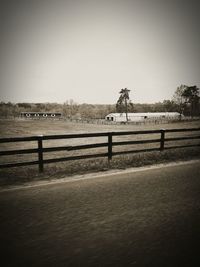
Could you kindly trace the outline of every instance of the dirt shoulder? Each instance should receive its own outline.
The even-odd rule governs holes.
[[[48,182],[54,180],[70,179],[74,177],[81,176],[87,176],[110,173],[114,173],[122,171],[129,171],[133,169],[133,168],[138,169],[145,167],[154,166],[165,164],[169,164],[183,162],[189,162],[192,160],[200,160],[200,151],[199,147],[196,148],[180,149],[158,152],[143,153],[130,155],[120,156],[113,157],[113,158],[109,163],[107,159],[83,160],[71,162],[63,162],[59,164],[54,165],[46,164],[44,173],[39,173],[37,167],[26,167],[18,168],[2,169],[0,173],[0,187],[24,185],[34,182]]]

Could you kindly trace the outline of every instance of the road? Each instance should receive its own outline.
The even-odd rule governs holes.
[[[137,172],[124,173],[91,179],[86,179],[74,181],[20,188],[0,193],[1,261],[0,265],[4,267],[11,266],[35,266],[149,266],[189,266],[199,266],[196,262],[199,257],[200,225],[200,161],[191,163],[141,170]]]

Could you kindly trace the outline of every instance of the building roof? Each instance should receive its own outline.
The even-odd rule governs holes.
[[[135,112],[137,113],[128,113],[128,116],[131,117],[135,117],[150,116],[161,116],[174,115],[174,116],[176,115],[177,116],[181,114],[177,112],[153,112],[139,113]],[[122,117],[126,116],[126,113],[111,113],[106,116],[107,118],[107,116],[112,117]]]
[[[21,114],[51,114],[49,115],[54,114],[58,114],[56,115],[61,114],[63,113],[58,112],[34,112],[30,111],[32,112],[21,112]]]

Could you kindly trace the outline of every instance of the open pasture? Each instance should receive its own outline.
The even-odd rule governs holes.
[[[19,119],[11,120],[6,120],[0,119],[0,137],[17,137],[21,136],[46,135],[58,134],[79,133],[99,132],[118,131],[126,131],[149,130],[163,129],[181,128],[185,128],[200,127],[200,120],[193,121],[175,122],[160,124],[148,124],[144,125],[122,124],[111,125],[97,124],[79,123],[62,120],[27,120],[29,119],[23,120]]]
[[[111,132],[132,131],[153,130],[187,128],[196,128],[200,126],[199,121],[177,122],[178,123],[147,125],[107,125],[75,123],[62,120],[2,120],[0,126],[0,138],[11,137],[21,137],[43,135],[52,135],[71,134],[90,133]],[[70,139],[50,140],[43,141],[43,147],[46,148],[50,147],[71,146],[102,143],[108,143],[108,136],[103,136],[101,137],[79,138]],[[55,151],[44,153],[44,159],[52,159],[63,157],[68,157],[77,156],[85,154],[106,153],[108,152],[108,146],[81,150],[68,150],[56,152]],[[73,172],[75,173],[80,171],[82,167],[86,167],[88,160],[79,160],[81,161],[56,163],[45,165],[45,172],[55,172],[55,170],[65,170],[65,175],[71,173],[71,169],[73,165]],[[160,133],[149,134],[117,136],[113,136],[113,142],[134,141],[156,139],[160,139]],[[37,144],[36,140],[31,142],[5,143],[0,144],[0,151],[5,150],[28,149],[37,148]],[[113,152],[115,152],[142,149],[159,148],[161,143],[157,142],[156,143],[138,144],[118,146],[113,146]],[[37,161],[38,157],[37,153],[33,154],[5,156],[1,156],[1,160],[0,164],[12,162]],[[199,130],[198,132],[168,133],[166,134],[165,138],[170,138],[184,136],[200,136]],[[94,170],[97,169],[105,168],[107,160],[106,158],[104,159],[94,159],[90,160],[94,166]],[[181,141],[181,145],[199,144],[199,139],[187,140]],[[180,145],[177,141],[166,142],[165,147],[175,145]],[[37,165],[33,167],[25,167],[20,169],[34,169],[34,172],[38,170]],[[159,163],[162,154],[157,154],[157,160]],[[13,168],[12,175],[17,173],[17,168]],[[142,159],[140,155],[138,164],[142,165]],[[0,171],[4,174],[10,171],[5,169]],[[120,164],[113,167],[117,167],[124,165],[120,161]],[[131,156],[134,159],[134,154],[129,154],[129,160]],[[114,156],[111,165],[116,161]],[[117,160],[123,161],[122,156]],[[191,154],[191,149],[187,151]],[[180,157],[180,150],[178,154]],[[188,158],[191,155],[187,155]],[[85,168],[89,170],[91,168]]]

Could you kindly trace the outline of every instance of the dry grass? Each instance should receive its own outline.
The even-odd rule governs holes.
[[[129,154],[125,156],[117,156],[113,158],[109,165],[107,159],[102,158],[90,160],[83,160],[57,163],[55,164],[49,164],[45,166],[45,172],[41,174],[38,173],[38,166],[14,168],[0,170],[0,185],[4,184],[23,183],[28,181],[44,179],[60,178],[72,175],[100,171],[104,171],[110,168],[114,169],[140,166],[150,164],[180,160],[186,160],[196,158],[200,156],[199,148],[183,149],[179,149],[160,152],[134,154]],[[178,123],[147,125],[102,125],[74,123],[58,120],[53,121],[43,120],[16,120],[14,121],[9,120],[5,121],[1,121],[0,128],[1,137],[28,136],[43,134],[43,135],[76,133],[95,132],[121,131],[134,130],[164,129],[200,127],[199,121]],[[99,138],[47,141],[44,144],[45,147],[66,145],[72,145],[102,142],[108,142],[106,137]],[[94,153],[107,152],[107,148],[91,149],[87,151],[84,150],[80,151],[52,153],[48,153],[44,158],[53,158],[63,156],[79,155],[83,153]],[[32,148],[38,145],[34,142],[23,142],[25,143],[11,144],[1,144],[0,150],[8,149],[17,149]],[[18,155],[16,156],[2,157],[1,162],[37,160],[37,155]],[[115,137],[113,141],[126,140],[134,140],[159,138],[161,135],[153,135],[129,136]],[[159,147],[159,143],[157,144],[151,144],[132,146],[114,147],[113,150],[114,151],[145,148]],[[191,133],[184,133],[180,135],[192,135]],[[166,137],[178,135],[174,133],[175,134],[170,134]],[[192,141],[186,141],[187,144]],[[194,132],[193,135],[198,134]]]
[[[164,124],[157,124],[135,125],[111,125],[95,124],[91,124],[75,123],[62,120],[23,120],[17,119],[15,120],[0,120],[0,137],[6,137],[25,136],[38,135],[42,134],[44,135],[59,134],[78,133],[95,132],[118,131],[135,130],[160,129],[164,128],[166,129],[179,128],[183,128],[200,127],[200,121],[175,122],[168,123]]]

